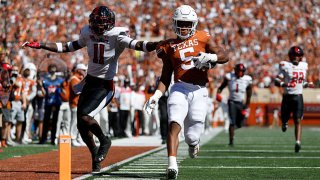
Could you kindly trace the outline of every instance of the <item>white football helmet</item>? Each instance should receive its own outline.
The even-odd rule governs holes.
[[[196,13],[194,9],[188,5],[182,5],[176,9],[173,16],[173,28],[176,34],[182,39],[186,39],[193,35],[195,33],[197,24],[198,24],[198,18]],[[183,27],[179,27],[178,24],[179,21],[183,21],[192,22],[192,27],[190,28]],[[186,35],[182,35],[181,33],[181,29],[188,29],[189,33]]]

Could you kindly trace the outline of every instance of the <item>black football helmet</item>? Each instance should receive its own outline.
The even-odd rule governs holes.
[[[244,64],[240,63],[238,64],[236,64],[234,68],[235,74],[237,77],[238,78],[242,77],[243,76],[245,71],[246,71],[246,66],[245,68]]]
[[[295,65],[297,65],[301,60],[304,55],[304,53],[302,49],[303,48],[301,48],[298,46],[292,46],[289,50],[288,54],[289,58],[290,61]]]
[[[97,6],[92,12],[89,17],[89,26],[92,31],[96,34],[98,35],[102,35],[107,31],[111,30],[114,27],[115,23],[115,16],[114,12],[107,7],[105,6]]]

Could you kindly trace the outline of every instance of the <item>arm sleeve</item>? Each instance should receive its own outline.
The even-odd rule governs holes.
[[[77,42],[78,42],[78,43],[81,47],[85,47],[86,45],[87,40],[86,39],[86,35],[88,30],[87,30],[83,28],[83,29],[80,30],[80,36]]]

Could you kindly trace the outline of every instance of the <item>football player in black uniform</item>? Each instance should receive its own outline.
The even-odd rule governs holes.
[[[52,43],[27,42],[22,46],[39,49],[45,49],[50,51],[62,53],[75,51],[85,47],[87,48],[89,59],[87,75],[81,83],[75,88],[78,94],[81,92],[77,108],[77,126],[82,138],[91,152],[92,158],[92,172],[99,172],[101,168],[100,164],[105,158],[111,145],[111,140],[105,135],[97,122],[93,117],[101,110],[111,102],[114,94],[114,85],[113,78],[116,74],[118,66],[118,58],[125,48],[133,49],[148,52],[155,50],[157,43],[158,42],[138,41],[128,37],[127,33],[129,32],[128,28],[122,27],[115,27],[115,13],[106,6],[98,6],[91,12],[89,19],[89,25],[84,26],[81,30],[79,39],[75,41],[62,43],[60,42]],[[93,134],[100,140],[100,147],[97,148],[93,138]]]

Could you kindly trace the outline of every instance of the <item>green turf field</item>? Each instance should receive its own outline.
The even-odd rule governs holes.
[[[228,147],[228,134],[222,131],[216,136],[211,139],[205,144],[201,146],[198,158],[194,159],[189,159],[187,151],[187,147],[185,143],[181,143],[178,154],[179,172],[178,179],[194,179],[198,180],[217,179],[298,179],[320,179],[320,128],[303,127],[302,140],[302,148],[300,153],[294,153],[294,147],[295,143],[293,126],[289,128],[286,133],[281,132],[280,128],[271,129],[267,128],[250,127],[236,130],[235,143],[234,147]],[[167,165],[166,149],[165,148],[157,152],[149,155],[129,162],[119,167],[114,168],[95,177],[91,177],[87,179],[166,179],[165,173]]]
[[[3,152],[1,153],[0,154],[0,160],[10,158],[23,156],[31,154],[36,154],[44,152],[52,151],[53,150],[57,150],[57,146],[47,145],[21,145],[17,146],[5,148],[2,148]]]
[[[188,158],[180,163],[179,175],[179,179],[320,179],[320,128],[303,128],[302,137],[302,148],[300,153],[294,153],[294,146],[295,142],[294,137],[293,127],[290,127],[286,133],[281,132],[278,128],[274,129],[262,128],[243,128],[236,131],[235,147],[231,147],[227,146],[228,140],[228,134],[223,132],[201,147],[199,158],[195,159]]]

